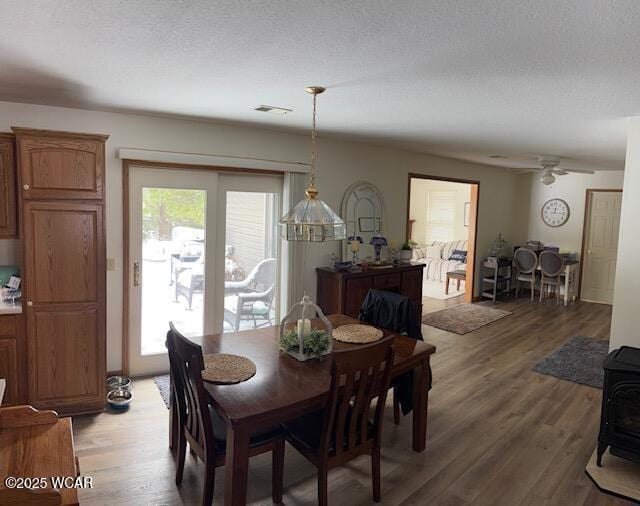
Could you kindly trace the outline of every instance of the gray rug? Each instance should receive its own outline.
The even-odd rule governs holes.
[[[604,375],[603,363],[609,352],[609,341],[581,336],[573,338],[533,367],[533,371],[597,388],[602,388]]]
[[[428,313],[423,316],[422,323],[444,330],[463,335],[503,318],[512,314],[511,312],[497,309],[479,304],[472,304],[464,303],[446,309]]]
[[[168,410],[170,407],[170,381],[168,373],[167,375],[163,375],[154,377],[154,381],[163,400]]]

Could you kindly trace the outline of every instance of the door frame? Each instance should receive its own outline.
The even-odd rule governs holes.
[[[130,219],[129,213],[130,167],[137,167],[154,168],[160,170],[164,169],[177,170],[196,170],[263,175],[275,175],[284,176],[285,171],[266,169],[245,168],[164,162],[129,159],[122,159],[123,198],[122,202],[123,220],[123,279],[122,314],[122,348],[121,352],[122,368],[122,374],[129,375],[130,371],[130,363],[129,348],[130,342],[129,327],[130,313],[129,309],[130,299],[130,254],[129,247],[130,239],[129,235]],[[115,371],[111,374],[121,373],[119,371]]]
[[[408,180],[406,220],[406,229],[405,238],[409,241],[409,233],[412,226],[410,222],[411,186],[412,179],[421,179],[470,184],[470,203],[468,241],[467,264],[467,273],[465,281],[465,291],[464,298],[465,302],[472,302],[477,299],[474,297],[475,283],[476,251],[479,211],[480,181],[423,174],[410,172],[408,175]]]
[[[591,197],[593,193],[602,192],[606,192],[613,193],[617,192],[622,193],[624,189],[587,189],[585,195],[585,200],[582,235],[579,272],[578,285],[578,300],[582,300],[582,286],[584,262],[584,254],[586,246],[586,239]]]

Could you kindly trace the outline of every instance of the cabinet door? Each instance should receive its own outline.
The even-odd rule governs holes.
[[[364,277],[360,278],[347,279],[345,282],[345,313],[349,316],[356,318],[358,317],[362,303],[368,292],[372,287],[372,277]]]
[[[18,133],[17,140],[21,180],[21,190],[23,199],[102,199],[104,179],[104,142],[92,139],[58,138],[49,135],[40,137],[33,135],[23,136]]]
[[[17,237],[17,210],[16,187],[16,174],[14,150],[14,141],[13,136],[5,136],[0,133],[0,238],[13,238]]]
[[[102,205],[70,203],[24,202],[25,235],[24,240],[24,274],[26,293],[26,299],[34,304],[52,303],[97,302],[104,275],[104,261],[102,229]]]
[[[417,306],[421,305],[422,301],[422,293],[423,271],[422,269],[417,269],[413,270],[407,270],[402,272],[401,294],[410,298],[413,303]]]
[[[62,413],[95,411],[104,405],[103,388],[105,373],[105,259],[103,235],[103,211],[101,205],[65,202],[32,202],[24,202],[24,270],[27,323],[27,351],[29,367],[29,403],[39,408],[55,409]]]
[[[6,379],[6,388],[2,402],[2,406],[12,405],[17,403],[18,397],[18,371],[17,362],[16,339],[0,338],[0,378]]]
[[[50,408],[62,413],[89,411],[99,409],[104,405],[103,388],[105,377],[105,369],[104,336],[99,321],[97,304],[74,304],[72,305],[30,307],[27,312],[29,372],[29,403],[39,408]]]

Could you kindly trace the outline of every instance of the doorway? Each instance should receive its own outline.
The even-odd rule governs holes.
[[[128,257],[129,269],[125,300],[129,301],[127,328],[128,341],[125,368],[132,377],[169,371],[165,340],[169,320],[186,336],[243,330],[277,323],[279,294],[278,271],[280,246],[277,234],[277,224],[280,212],[283,176],[228,173],[212,170],[173,169],[133,165],[128,168]]]
[[[414,248],[413,260],[425,263],[423,279],[423,303],[427,311],[437,309],[462,302],[472,302],[474,289],[475,251],[478,209],[479,182],[417,174],[409,174],[407,229],[407,240],[411,240]]]
[[[622,190],[587,190],[581,262],[581,300],[606,304],[613,304],[613,300],[622,198]]]

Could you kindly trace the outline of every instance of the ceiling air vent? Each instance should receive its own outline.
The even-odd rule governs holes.
[[[264,105],[260,105],[253,110],[257,111],[262,112],[279,115],[284,115],[293,111],[290,109],[280,107]]]

